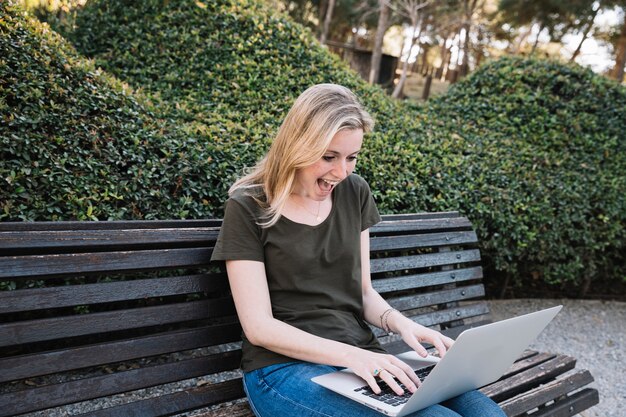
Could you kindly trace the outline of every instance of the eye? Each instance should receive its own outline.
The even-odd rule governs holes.
[[[346,159],[351,162],[352,162],[357,160],[357,156],[350,156]]]
[[[334,156],[323,156],[323,160],[327,161],[328,162],[332,161],[334,158]]]

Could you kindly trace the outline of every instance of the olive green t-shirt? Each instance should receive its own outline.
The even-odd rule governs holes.
[[[294,222],[283,216],[271,227],[263,228],[257,224],[261,215],[261,209],[252,197],[239,189],[227,200],[223,224],[211,260],[250,260],[264,262],[274,318],[312,334],[378,352],[384,351],[363,318],[361,278],[360,233],[381,220],[367,184],[361,177],[353,174],[338,184],[332,192],[332,208],[328,217],[320,225],[312,226]],[[246,372],[271,365],[295,360],[251,344],[243,334],[242,369]]]

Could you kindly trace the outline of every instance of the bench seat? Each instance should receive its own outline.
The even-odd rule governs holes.
[[[199,409],[202,416],[252,416],[244,395],[239,374],[241,332],[222,263],[210,264],[210,256],[222,222],[218,220],[188,220],[184,221],[145,221],[0,223],[0,284],[11,289],[0,292],[0,417],[41,411],[92,400],[98,409],[84,408],[84,416],[166,416]],[[386,216],[371,231],[371,267],[374,286],[394,307],[418,322],[454,337],[465,329],[490,322],[485,295],[478,240],[469,220],[454,212]],[[560,354],[527,351],[500,380],[481,389],[500,404],[508,416],[572,416],[598,403],[598,391],[587,386],[594,380],[589,371],[575,369],[576,359]],[[406,345],[376,328],[375,332],[391,353],[405,351]],[[116,404],[102,409],[97,400],[109,396]]]

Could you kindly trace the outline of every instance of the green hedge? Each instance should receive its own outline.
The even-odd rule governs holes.
[[[368,136],[358,170],[370,183],[381,212],[460,210],[476,224],[486,263],[496,273],[487,278],[493,283],[505,274],[517,283],[535,281],[578,283],[603,277],[624,281],[625,259],[624,145],[626,89],[579,67],[535,60],[503,59],[489,64],[455,86],[446,95],[422,107],[389,99],[381,89],[366,84],[316,42],[308,31],[258,1],[133,1],[93,1],[76,15],[75,30],[64,34],[82,54],[96,62],[85,61],[61,39],[34,22],[25,20],[15,9],[2,8],[2,27],[12,41],[1,39],[0,99],[13,83],[20,86],[1,107],[2,118],[11,122],[0,127],[3,163],[0,168],[2,220],[157,218],[195,218],[219,216],[229,183],[244,167],[252,164],[265,150],[294,98],[313,83],[332,82],[344,84],[359,94],[377,121],[376,132]],[[48,92],[58,90],[60,99],[47,103]],[[50,123],[30,123],[48,118]]]
[[[432,129],[438,137],[454,137],[447,154],[451,161],[442,172],[449,204],[459,207],[478,224],[485,251],[496,270],[508,272],[517,281],[539,279],[550,283],[567,282],[588,285],[590,280],[608,277],[626,281],[625,257],[626,247],[626,89],[579,66],[566,66],[555,62],[509,58],[490,63],[450,90],[446,96],[432,102],[427,109],[428,119],[434,121]]]

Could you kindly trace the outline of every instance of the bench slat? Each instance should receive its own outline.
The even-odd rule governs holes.
[[[538,352],[534,352],[534,354],[528,356],[520,359],[515,362],[502,376],[500,380],[508,378],[516,374],[518,374],[534,367],[539,366],[544,363],[555,358],[556,354]]]
[[[0,417],[24,413],[95,398],[158,385],[220,372],[226,370],[230,370],[238,366],[241,356],[241,351],[233,351],[207,357],[196,358],[133,370],[118,372],[113,374],[83,379],[24,390],[0,395],[0,404],[4,404],[0,411]]]
[[[576,415],[585,410],[599,403],[599,395],[596,389],[587,388],[569,396],[565,399],[556,402],[539,410],[533,414],[533,417],[568,417]]]
[[[215,242],[220,228],[181,228],[159,229],[130,229],[108,230],[70,230],[48,231],[50,230],[25,232],[19,231],[0,231],[0,250],[18,250],[49,249],[78,250],[82,252],[99,248],[144,246],[155,247],[166,245],[188,246],[192,245],[199,246],[206,246],[208,242]]]
[[[440,310],[429,313],[413,315],[407,315],[407,317],[420,324],[427,327],[432,327],[437,325],[448,324],[457,320],[470,318],[487,314],[489,310],[486,303],[477,303],[457,307],[445,310]],[[373,329],[376,336],[379,337],[387,334],[377,327]]]
[[[467,229],[471,228],[471,223],[466,217],[459,217],[457,218],[443,218],[416,220],[384,220],[376,225],[374,225],[370,230],[370,234],[374,236],[385,234],[389,234],[405,232],[415,232],[438,231],[454,229]]]
[[[65,349],[49,352],[12,357],[0,359],[0,382],[5,382],[95,366],[193,349],[207,347],[233,342],[239,342],[241,334],[241,326],[237,323],[232,323],[180,331],[169,332],[156,335],[102,343]]]
[[[472,249],[474,250],[442,252],[427,254],[376,259],[371,260],[371,273],[390,272],[400,270],[404,270],[438,266],[450,265],[480,261],[480,254],[478,249]]]
[[[445,212],[428,212],[416,213],[394,214],[381,215],[383,221],[408,220],[421,220],[428,219],[455,218],[460,216],[459,211],[447,211]]]
[[[109,230],[132,229],[150,229],[195,228],[206,228],[219,227],[223,224],[221,219],[204,219],[202,220],[120,220],[96,222],[92,221],[47,221],[25,222],[0,222],[0,232],[9,231],[11,232],[16,231],[24,232],[33,231],[56,231],[79,230]]]
[[[248,402],[245,400],[243,401],[232,404],[228,404],[224,406],[206,411],[199,414],[195,415],[195,417],[256,417],[251,410]]]
[[[0,314],[14,312],[40,310],[73,306],[141,299],[164,296],[169,296],[202,292],[222,291],[228,289],[228,281],[225,273],[221,274],[204,274],[113,282],[20,290],[0,292]]]
[[[115,311],[26,321],[0,325],[0,346],[7,346],[102,333],[175,323],[206,319],[208,317],[216,317],[234,315],[235,311],[233,300],[229,297],[220,299],[196,301]]]
[[[211,385],[195,388],[138,401],[131,403],[83,414],[83,416],[98,417],[152,416],[154,417],[167,416],[178,413],[238,399],[245,396],[242,386],[241,377]],[[249,415],[254,417],[246,402]],[[237,414],[226,414],[230,417],[235,417]]]
[[[372,237],[370,241],[370,248],[371,252],[413,249],[429,247],[435,247],[475,243],[477,242],[477,236],[475,232],[471,231],[454,231],[446,233],[432,233],[416,235],[400,236],[390,236]]]
[[[499,404],[506,414],[514,416],[522,414],[528,410],[531,410],[569,393],[593,382],[594,380],[589,371],[586,370],[573,373],[564,378],[555,380],[503,402]]]
[[[184,249],[175,249],[107,252],[95,253],[63,254],[0,257],[0,279],[35,277],[41,278],[57,276],[65,276],[104,273],[108,274],[157,269],[168,269],[205,266],[209,265],[212,248],[188,248]]]
[[[559,356],[532,368],[487,386],[481,389],[482,392],[498,402],[505,400],[530,389],[539,384],[550,380],[574,368],[576,360],[574,358],[564,355]]]
[[[475,267],[459,269],[422,274],[415,274],[398,277],[386,278],[374,278],[371,282],[377,291],[382,294],[410,289],[415,289],[467,281],[479,279],[483,278],[483,272],[480,266]]]
[[[472,298],[483,297],[485,294],[484,286],[481,284],[450,289],[420,294],[418,298],[413,295],[409,295],[398,297],[391,297],[387,299],[391,307],[401,311],[436,305],[456,301],[468,300]]]

